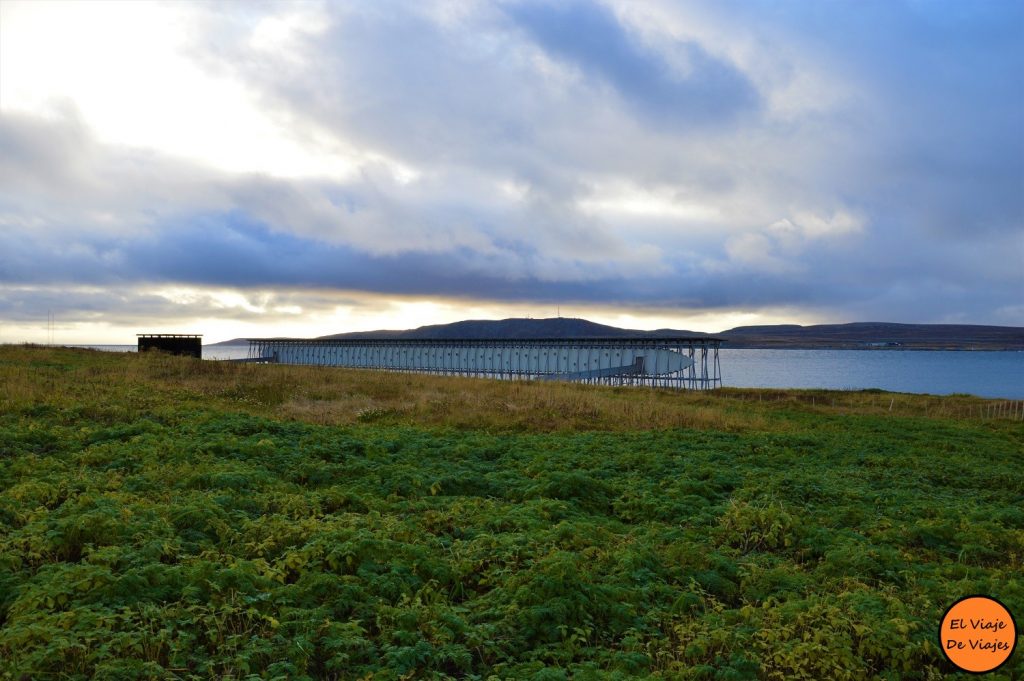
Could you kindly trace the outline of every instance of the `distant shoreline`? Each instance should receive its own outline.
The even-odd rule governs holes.
[[[1024,345],[1016,346],[953,346],[928,345],[876,346],[868,346],[852,344],[822,343],[818,344],[810,343],[754,343],[731,341],[723,338],[721,350],[835,350],[872,352],[885,351],[928,352],[946,351],[951,352],[1024,352]],[[136,344],[126,343],[59,343],[51,347],[60,347],[90,349],[113,348],[134,348]],[[206,348],[231,347],[248,347],[249,341],[241,338],[202,345]],[[0,345],[46,347],[46,344],[23,342],[0,342]],[[365,340],[393,340],[391,339],[367,339]]]
[[[926,345],[900,346],[868,346],[848,344],[833,344],[825,343],[819,344],[797,343],[791,344],[775,343],[753,344],[740,342],[736,342],[723,339],[721,349],[764,350],[844,350],[873,352],[880,351],[945,351],[968,352],[1024,352],[1024,345],[1009,347],[990,346],[974,347]],[[248,340],[231,340],[202,345],[204,347],[243,347],[248,346]],[[393,340],[391,339],[374,339],[368,338],[364,340]],[[69,347],[90,347],[83,345],[77,345]]]
[[[556,317],[544,319],[514,318],[499,320],[470,320],[405,330],[383,330],[343,333],[317,337],[316,340],[348,339],[353,340],[472,340],[557,338],[562,339],[700,337],[720,339],[727,349],[893,350],[1020,351],[1024,350],[1024,328],[986,325],[952,324],[911,324],[880,322],[860,322],[804,326],[788,324],[738,327],[713,334],[674,329],[643,330],[627,329],[595,323],[585,319]],[[246,338],[235,338],[212,345],[247,345]]]

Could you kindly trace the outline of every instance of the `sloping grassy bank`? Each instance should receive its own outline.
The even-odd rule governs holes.
[[[32,678],[460,678],[942,678],[952,672],[935,645],[938,620],[947,606],[964,594],[991,593],[1024,620],[1024,429],[1019,422],[954,418],[979,400],[864,393],[726,391],[711,395],[551,384],[520,384],[294,367],[228,365],[165,357],[0,347],[0,675]],[[994,678],[1024,675],[1021,650]]]

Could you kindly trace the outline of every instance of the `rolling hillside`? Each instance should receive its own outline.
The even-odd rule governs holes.
[[[319,337],[323,339],[447,339],[544,338],[652,338],[678,336],[711,336],[726,341],[725,347],[737,348],[936,349],[977,350],[1024,350],[1024,328],[975,325],[942,325],[869,322],[805,326],[795,325],[744,326],[713,334],[674,329],[647,331],[620,328],[575,318],[551,318],[545,319],[512,318],[503,320],[468,320],[447,324],[425,326],[408,330],[384,330],[333,334]],[[245,344],[245,339],[238,338],[214,345]]]

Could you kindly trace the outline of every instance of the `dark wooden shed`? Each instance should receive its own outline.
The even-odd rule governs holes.
[[[202,353],[202,335],[190,334],[137,334],[138,340],[138,352],[157,350],[177,355],[190,356],[201,359]]]

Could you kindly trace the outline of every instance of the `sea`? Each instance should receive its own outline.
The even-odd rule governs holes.
[[[832,389],[853,390],[876,388],[888,391],[939,395],[961,393],[991,398],[1024,399],[1024,352],[973,351],[871,350],[721,349],[720,360],[723,385],[727,387]],[[249,346],[203,346],[204,360],[240,359],[248,356]],[[136,352],[136,345],[85,345],[77,346],[115,352]]]

